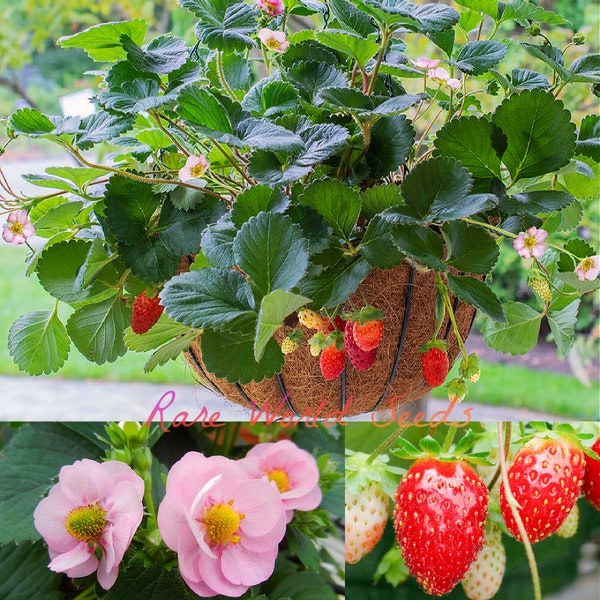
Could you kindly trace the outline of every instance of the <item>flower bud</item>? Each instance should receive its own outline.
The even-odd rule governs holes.
[[[464,379],[460,378],[455,378],[448,384],[447,389],[448,399],[452,402],[461,402],[467,394],[467,387]]]
[[[572,39],[572,43],[575,45],[581,45],[585,42],[585,38],[584,34],[578,32],[574,35]]]
[[[152,463],[152,454],[150,449],[146,447],[141,448],[136,448],[133,452],[133,465],[134,469],[140,472],[146,471],[150,470]]]
[[[532,23],[529,29],[529,31],[530,35],[535,36],[536,36],[540,35],[541,29],[540,30],[540,25],[537,23]]]

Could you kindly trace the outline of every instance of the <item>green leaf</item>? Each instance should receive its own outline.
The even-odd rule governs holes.
[[[399,223],[394,225],[392,232],[392,237],[395,244],[400,250],[413,257],[432,269],[444,271],[446,267],[442,260],[443,252],[443,243],[440,237],[433,231],[420,225],[406,224]]]
[[[210,267],[181,274],[168,281],[160,295],[167,314],[177,321],[189,327],[219,329],[236,328],[241,324],[245,324],[249,321],[254,323],[256,318],[254,301],[251,289],[245,277],[236,271]]]
[[[499,23],[511,19],[515,20],[520,19],[524,19],[558,25],[571,25],[570,21],[558,14],[535,5],[525,0],[509,0],[505,3],[498,3],[498,11]]]
[[[235,264],[235,258],[233,252],[233,242],[238,231],[229,218],[225,217],[205,229],[202,235],[202,250],[207,260],[211,266],[227,269],[232,268]]]
[[[151,221],[154,214],[160,203],[160,197],[153,192],[151,184],[140,182],[118,175],[113,175],[107,185],[104,197],[106,224],[110,232],[120,242],[128,245],[135,244],[148,238]]]
[[[484,13],[496,20],[498,12],[498,0],[455,0],[457,4],[475,11]]]
[[[233,134],[233,128],[226,110],[221,101],[213,94],[208,90],[195,85],[187,87],[179,96],[179,104],[176,109],[179,116],[195,125],[199,125],[215,131]]]
[[[365,39],[358,35],[346,32],[332,30],[320,31],[316,36],[319,42],[326,46],[353,58],[363,69],[367,63],[379,50],[379,44],[374,41]]]
[[[543,314],[523,303],[515,302],[509,302],[503,305],[506,318],[506,322],[502,322],[490,320],[485,322],[483,329],[484,338],[490,347],[496,350],[514,355],[527,353],[537,344],[541,322]]]
[[[550,45],[537,45],[524,42],[520,42],[521,47],[529,54],[541,60],[551,67],[560,77],[564,81],[569,81],[570,73],[564,66],[564,57],[560,49]]]
[[[233,53],[228,53],[221,56],[220,65],[224,79],[232,90],[246,92],[250,89],[255,75],[252,71],[252,64],[248,61],[244,55]],[[213,53],[212,59],[208,64],[208,69],[207,74],[212,86],[217,89],[222,87],[219,70],[219,56]],[[202,72],[201,65],[195,64],[198,71],[197,76],[189,78],[189,82],[197,81]],[[186,80],[183,85],[188,85]]]
[[[363,237],[360,247],[362,255],[372,266],[376,266],[380,268],[391,268],[401,263],[403,259],[403,254],[399,251],[392,238],[393,224],[378,215],[370,221]]]
[[[56,43],[65,48],[81,48],[94,60],[99,63],[108,62],[115,62],[126,58],[126,52],[121,43],[122,36],[127,36],[137,44],[143,43],[146,31],[146,22],[142,19],[136,19],[129,21],[115,22],[96,25],[70,36],[61,37]]]
[[[506,99],[496,110],[493,116],[493,121],[503,132],[507,139],[507,148],[502,158],[514,181],[519,179],[535,177],[558,170],[569,162],[575,151],[576,132],[574,124],[570,122],[570,113],[564,107],[562,101],[555,99],[552,93],[540,89],[525,90]]]
[[[312,298],[314,307],[318,309],[325,306],[333,306],[345,302],[352,293],[356,290],[363,279],[367,276],[371,269],[371,265],[363,258],[349,257],[344,257],[330,267],[314,276],[309,275],[300,282],[300,290],[302,294]]]
[[[573,345],[575,338],[575,329],[580,301],[581,300],[577,299],[558,311],[550,310],[547,316],[549,326],[551,331],[560,356],[563,357],[569,353]]]
[[[511,72],[510,80],[513,86],[519,89],[534,89],[538,88],[543,89],[549,89],[551,85],[547,78],[543,75],[535,71],[524,69],[514,68]]]
[[[11,115],[8,122],[10,127],[17,133],[24,134],[32,137],[43,136],[55,132],[56,126],[48,117],[36,109],[26,108],[21,108]]]
[[[215,198],[208,198],[197,208],[190,210],[183,210],[175,208],[170,201],[165,201],[162,207],[158,224],[159,230],[159,238],[170,252],[177,255],[185,255],[197,253],[200,248],[202,232],[208,224],[216,222],[226,211],[224,203]]]
[[[182,39],[168,35],[163,35],[153,39],[145,48],[142,48],[128,36],[123,36],[122,40],[123,46],[127,53],[127,59],[138,71],[154,73],[160,75],[165,75],[180,68],[186,61],[188,57],[188,50],[187,45]]]
[[[352,189],[340,181],[331,179],[315,181],[307,187],[299,198],[301,203],[314,209],[321,214],[326,221],[330,224],[336,234],[344,239],[349,240],[361,210],[361,201],[358,192]]]
[[[266,295],[277,289],[289,291],[302,279],[308,267],[309,254],[306,241],[302,236],[302,230],[298,225],[293,223],[290,217],[276,213],[263,212],[249,219],[241,228],[234,241],[234,254],[239,267],[252,279],[253,283],[262,295]]]
[[[158,348],[174,339],[184,337],[189,334],[197,336],[199,332],[195,329],[191,329],[187,326],[176,322],[163,313],[157,323],[149,330],[143,334],[137,334],[129,327],[125,330],[124,340],[128,349],[137,352],[147,352]]]
[[[188,333],[178,336],[157,349],[146,362],[144,366],[144,372],[148,373],[152,371],[158,366],[162,366],[171,360],[175,360],[180,357],[182,353],[188,350],[192,342],[196,340],[197,336],[197,331],[188,331]]]
[[[254,185],[238,195],[233,204],[231,212],[231,221],[238,227],[240,227],[253,216],[258,215],[261,211],[282,213],[286,210],[289,204],[289,197],[285,196],[278,188],[274,189],[265,185]]]
[[[398,169],[400,165],[404,164],[412,148],[415,136],[415,131],[411,121],[402,115],[381,118],[373,127],[371,133],[371,141],[366,156],[370,180],[379,180]]]
[[[2,476],[0,480],[0,513],[3,517],[0,521],[0,544],[41,539],[34,526],[33,515],[35,508],[48,488],[54,483],[61,467],[83,458],[98,459],[104,455],[104,450],[67,426],[59,423],[34,423],[21,426],[3,450],[2,463]]]
[[[113,362],[125,353],[127,349],[123,340],[124,329],[131,323],[131,308],[124,305],[119,294],[97,303],[84,305],[73,312],[67,323],[67,330],[73,342],[80,352],[89,360],[98,364]]]
[[[589,54],[575,59],[571,65],[569,80],[571,82],[584,82],[595,83],[600,82],[600,54]]]
[[[49,167],[44,170],[48,175],[64,179],[72,182],[76,190],[85,191],[89,183],[97,179],[106,175],[106,170],[99,168],[77,167],[65,166],[58,167]]]
[[[251,117],[243,120],[238,123],[235,129],[235,133],[241,140],[240,145],[263,150],[270,150],[291,155],[304,150],[304,144],[302,139],[297,135],[281,126]]]
[[[261,305],[258,316],[254,346],[254,358],[258,362],[262,357],[267,344],[277,330],[282,327],[286,317],[311,301],[310,299],[300,295],[278,289],[262,297]]]
[[[250,36],[256,31],[259,12],[256,8],[235,0],[180,0],[180,5],[193,13],[199,20],[195,28],[195,32],[200,42],[212,49],[229,53],[233,51],[242,52],[256,45]]]
[[[458,220],[443,224],[442,229],[448,251],[448,255],[445,261],[447,265],[453,267],[458,270],[471,273],[486,274],[490,272],[498,259],[499,249],[495,241],[483,228],[466,224]]]
[[[600,162],[600,115],[594,114],[589,114],[582,120],[578,135],[577,144],[577,153],[591,158],[597,162]]]
[[[58,589],[63,576],[61,573],[54,573],[48,569],[49,556],[48,551],[43,542],[39,541],[33,543],[29,542],[0,546],[0,596],[5,600],[23,600],[28,597],[37,600],[61,600],[65,597]]]
[[[78,277],[85,264],[91,246],[91,242],[79,239],[74,239],[54,244],[44,250],[37,264],[38,278],[41,285],[49,294],[61,301],[72,304],[85,301],[98,295],[105,291],[105,287],[97,283],[82,289],[80,283],[78,286]]]
[[[9,353],[21,370],[31,375],[49,374],[58,371],[64,364],[69,354],[70,342],[65,328],[55,311],[34,311],[21,316],[14,322],[9,331],[8,338],[8,345]]]
[[[340,26],[351,32],[359,35],[365,39],[369,33],[374,33],[375,29],[369,16],[361,11],[347,0],[330,0],[329,5],[331,11],[336,18]]]
[[[151,283],[160,284],[173,276],[178,269],[180,264],[180,256],[170,251],[165,245],[161,238],[154,238],[145,239],[133,245],[120,245],[119,250],[120,256],[127,267],[131,269],[133,274],[147,282]]]
[[[435,141],[435,156],[446,156],[454,158],[462,163],[471,173],[475,178],[501,178],[501,161],[493,141],[496,136],[502,135],[500,131],[494,124],[484,117],[472,116],[449,120],[438,132]]]
[[[506,317],[501,302],[490,288],[482,280],[469,276],[455,276],[448,272],[448,286],[452,293],[462,301],[474,306],[486,314],[492,319],[498,322],[506,322]]]
[[[97,111],[91,115],[84,117],[81,122],[80,127],[81,132],[76,135],[76,143],[79,148],[86,150],[90,148],[93,144],[112,140],[132,128],[135,121],[135,115],[130,115],[126,117],[122,115],[113,115],[103,111]]]
[[[168,570],[160,563],[145,564],[143,560],[133,556],[126,564],[121,565],[117,581],[103,597],[104,600],[129,600],[134,597],[146,600],[197,600],[198,596],[188,587],[182,578],[178,569],[174,568]]]
[[[129,115],[136,115],[143,111],[159,107],[175,100],[175,95],[163,94],[160,93],[160,85],[156,80],[148,78],[138,78],[131,81],[127,81],[123,83],[118,91],[112,92],[113,91],[98,93],[97,100],[101,106],[110,111],[115,111]],[[126,124],[131,124],[127,120]]]
[[[401,194],[400,187],[394,184],[386,184],[368,188],[361,193],[362,209],[363,214],[369,219],[388,208],[401,204],[403,199]]]
[[[274,339],[269,340],[259,362],[255,361],[254,356],[255,322],[251,322],[234,332],[206,329],[201,336],[201,347],[203,361],[208,371],[232,383],[238,381],[243,384],[253,381],[260,381],[266,378],[270,378],[280,371],[284,363],[284,358],[278,345]]]
[[[524,214],[535,215],[547,213],[560,210],[568,206],[576,199],[567,192],[552,190],[538,190],[516,194],[515,195],[504,198],[499,205],[500,209],[510,214]]]
[[[427,34],[430,40],[437,46],[444,51],[448,58],[451,58],[453,52],[455,40],[455,30],[450,28],[439,32],[432,32]]]
[[[504,57],[507,51],[507,46],[502,43],[488,40],[476,41],[469,42],[461,48],[455,60],[450,62],[466,73],[473,75],[481,75],[497,65]]]
[[[35,220],[30,216],[31,220],[35,225],[35,230],[37,235],[41,235],[47,229],[46,238],[59,231],[69,229],[75,226],[77,217],[84,207],[84,203],[79,201],[68,201],[49,208]]]
[[[287,71],[287,77],[295,86],[306,101],[310,103],[314,103],[315,97],[320,90],[332,87],[347,87],[348,82],[345,74],[341,71],[332,66],[321,62],[311,61],[296,63]]]
[[[251,88],[242,101],[242,107],[256,117],[261,117],[272,118],[278,115],[294,109],[299,106],[299,95],[297,90],[290,83],[278,80],[261,79],[258,83]]]
[[[318,95],[326,107],[330,108],[335,113],[357,115],[361,120],[373,122],[385,116],[392,116],[403,112],[412,106],[423,100],[424,96],[420,94],[416,95],[405,94],[389,98],[381,102],[379,98],[373,98],[357,90],[344,87],[332,87],[321,90]]]
[[[437,157],[420,163],[407,175],[402,185],[402,194],[407,205],[413,208],[423,222],[436,222],[452,220],[468,216],[489,208],[495,203],[496,197],[490,194],[469,195],[472,182],[471,174],[459,163],[450,157]]]

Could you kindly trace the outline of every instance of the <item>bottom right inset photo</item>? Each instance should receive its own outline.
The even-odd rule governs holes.
[[[425,600],[433,597],[478,600],[599,600],[600,580],[600,423],[491,422],[447,423],[424,422],[410,427],[372,423],[348,423],[345,429],[345,533],[346,597],[350,600]]]

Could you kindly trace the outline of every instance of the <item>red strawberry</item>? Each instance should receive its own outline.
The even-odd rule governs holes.
[[[557,530],[571,511],[578,497],[583,481],[585,462],[583,451],[565,439],[557,439],[534,437],[517,452],[508,472],[508,479],[512,493],[521,507],[518,511],[524,525],[526,533],[531,543],[535,543],[546,538]],[[517,540],[521,541],[521,537],[506,497],[505,486],[501,485],[500,508],[508,530]]]
[[[356,345],[362,350],[366,352],[376,349],[379,345],[382,339],[384,330],[384,325],[382,319],[370,319],[361,324],[359,321],[354,322],[353,334]]]
[[[449,371],[449,359],[445,350],[438,345],[430,345],[426,344],[421,350],[421,361],[423,374],[426,381],[431,387],[436,387],[443,384]],[[433,344],[442,344],[440,342]]]
[[[345,563],[355,564],[366,554],[372,550],[379,541],[387,524],[389,505],[389,497],[384,493],[381,483],[372,480],[355,494],[346,488],[345,495]]]
[[[358,370],[367,370],[372,366],[376,358],[377,350],[376,348],[367,352],[361,349],[356,343],[354,333],[354,329],[359,322],[348,321],[345,328],[344,343],[348,357],[354,367]]]
[[[324,323],[322,330],[324,332],[330,333],[336,330],[341,332],[345,332],[346,322],[337,314],[333,319],[333,320],[329,318],[325,318]]]
[[[432,457],[426,457],[415,461],[403,478],[395,493],[394,525],[398,542],[409,571],[428,594],[440,596],[451,591],[465,575],[484,543],[485,527],[489,498],[486,486],[473,469],[463,461],[442,461]]]
[[[141,334],[146,333],[149,329],[155,325],[163,311],[164,307],[159,304],[160,299],[158,295],[151,298],[147,298],[145,291],[136,296],[132,306],[132,319],[131,326],[133,331],[137,334]]]
[[[600,461],[587,457],[582,490],[587,499],[596,509],[600,511]],[[591,448],[596,454],[600,455],[600,438],[599,436]]]
[[[320,355],[320,366],[323,377],[328,380],[332,380],[341,375],[345,367],[346,357],[346,353],[344,349],[338,350],[335,343],[333,343],[323,349]]]

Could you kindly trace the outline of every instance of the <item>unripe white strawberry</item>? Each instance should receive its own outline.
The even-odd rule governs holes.
[[[506,554],[501,539],[501,533],[499,529],[495,528],[486,532],[484,544],[478,555],[476,560],[471,566],[461,582],[466,596],[471,600],[489,600],[494,597],[500,588],[505,570],[506,560]]]
[[[379,541],[387,523],[389,511],[389,499],[379,482],[371,481],[356,493],[350,492],[347,488],[345,494],[345,562],[349,564],[355,564],[366,554],[372,550]]]
[[[556,535],[562,538],[570,538],[574,536],[577,531],[579,522],[579,510],[577,502],[567,517],[563,522],[556,532]]]

